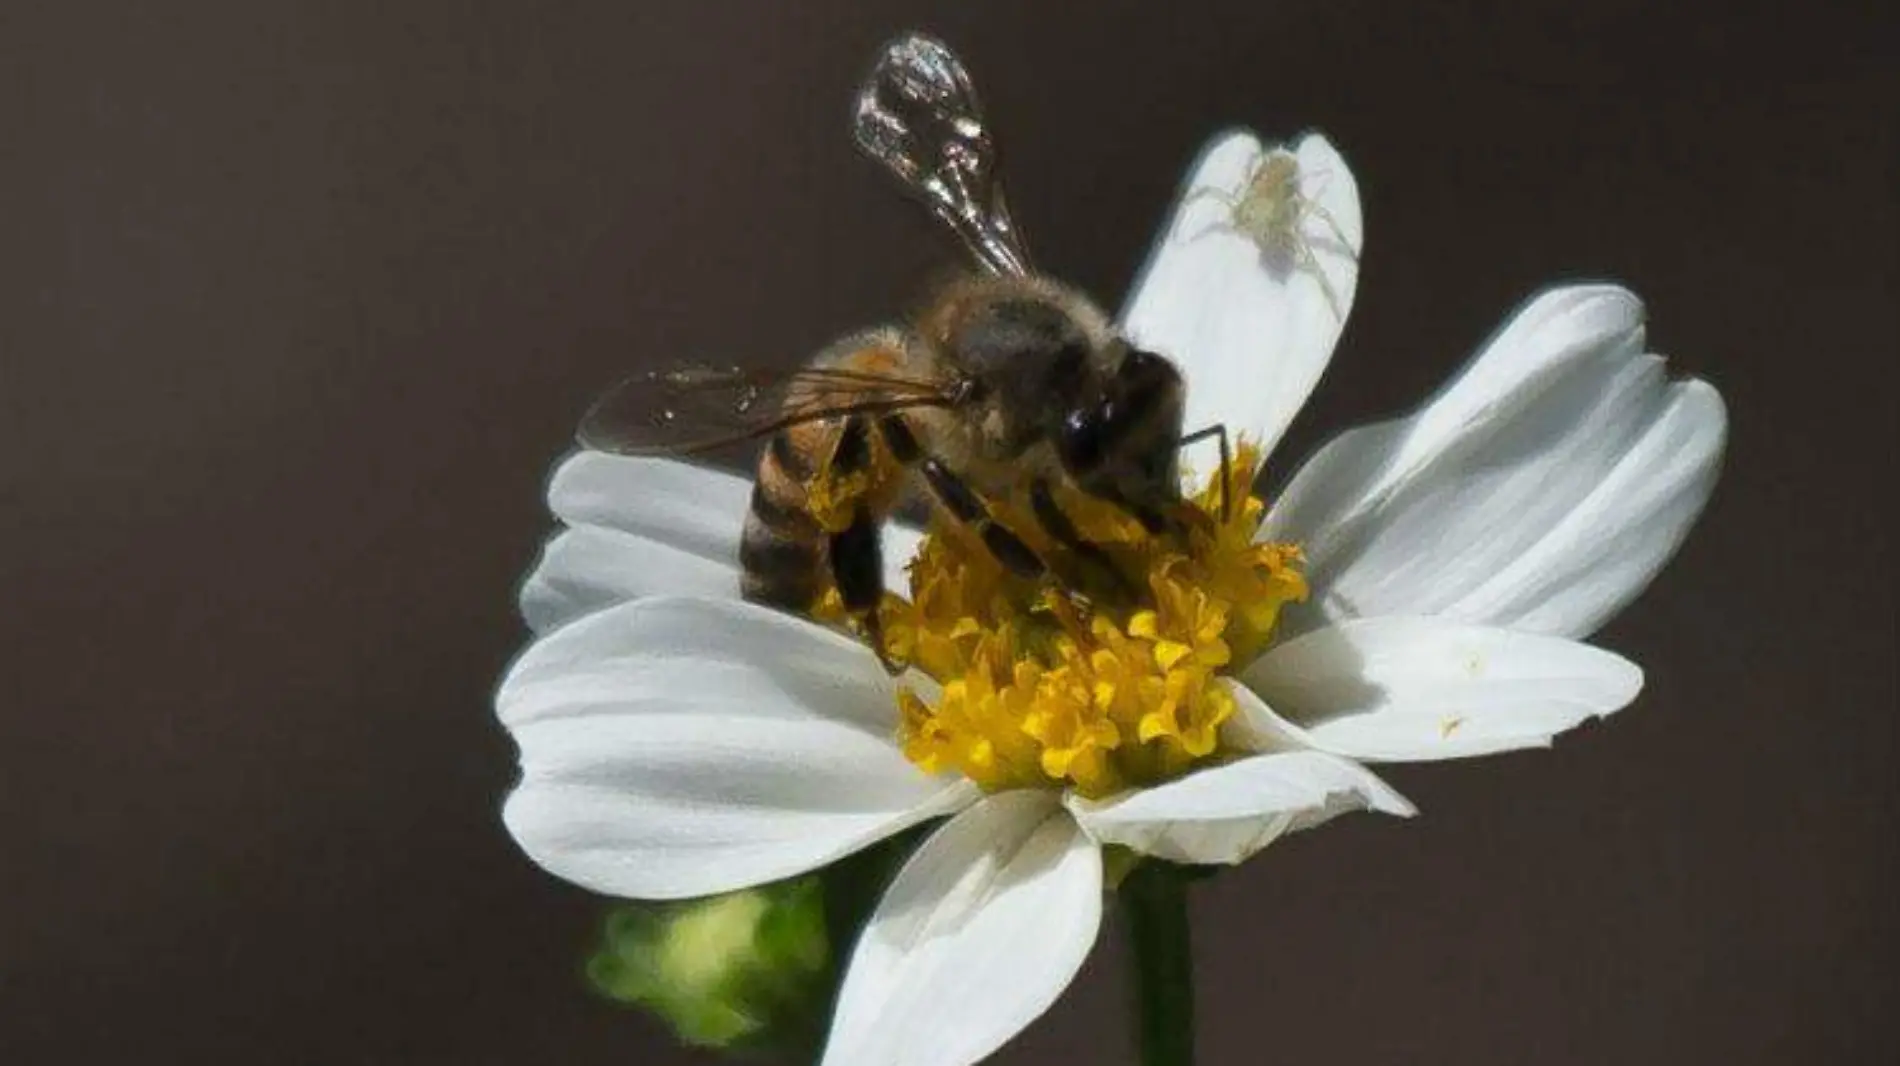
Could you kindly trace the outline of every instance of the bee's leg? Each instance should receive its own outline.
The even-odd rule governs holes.
[[[950,515],[976,532],[991,555],[1016,576],[1028,579],[1040,579],[1049,574],[1050,568],[1021,538],[993,518],[987,506],[962,478],[933,456],[922,460],[920,468],[932,493]]]
[[[907,467],[916,463],[923,457],[921,445],[901,413],[891,413],[881,417],[877,425],[880,435],[893,458],[899,463]]]
[[[1046,562],[1011,530],[995,520],[988,506],[963,478],[938,459],[925,455],[917,439],[901,415],[893,414],[880,419],[879,429],[894,458],[907,465],[916,464],[936,501],[954,519],[975,531],[990,554],[1015,576],[1040,581],[1052,572]],[[1074,599],[1082,598],[1066,588]]]
[[[1109,577],[1120,595],[1131,601],[1139,597],[1139,592],[1125,573],[1101,547],[1083,538],[1057,503],[1048,480],[1038,477],[1031,485],[1031,504],[1036,521],[1052,539]]]
[[[861,472],[870,465],[872,457],[868,427],[864,419],[858,415],[852,415],[846,419],[833,447],[833,451],[827,470],[834,475],[849,475]]]
[[[858,627],[886,670],[894,675],[900,673],[904,667],[891,659],[885,647],[879,606],[883,596],[883,566],[879,522],[869,508],[860,505],[851,524],[844,531],[830,536],[827,549],[833,576],[845,609]]]
[[[884,593],[881,536],[878,518],[866,504],[859,502],[849,525],[842,531],[828,536],[827,553],[834,581],[846,611],[888,672],[894,675],[901,672],[902,666],[891,659],[885,647],[879,608]],[[863,417],[851,416],[840,433],[828,467],[832,475],[848,475],[864,470],[871,461],[869,428]]]
[[[1228,431],[1224,423],[1215,423],[1182,436],[1176,444],[1179,449],[1211,436],[1217,438],[1220,461],[1220,467],[1217,475],[1220,487],[1221,517],[1223,522],[1231,520],[1232,511],[1229,490],[1230,471],[1232,466],[1232,458]]]

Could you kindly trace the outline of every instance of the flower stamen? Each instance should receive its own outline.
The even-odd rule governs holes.
[[[1014,578],[954,529],[933,528],[910,568],[911,597],[888,597],[884,609],[887,653],[937,679],[942,692],[933,704],[909,688],[900,691],[900,742],[907,757],[927,772],[959,772],[987,790],[1030,787],[1069,788],[1093,798],[1156,783],[1223,756],[1220,730],[1238,708],[1221,677],[1259,652],[1270,639],[1282,605],[1306,597],[1294,546],[1254,542],[1266,506],[1251,492],[1259,450],[1242,441],[1235,462],[1223,472],[1230,505],[1223,521],[1221,477],[1211,478],[1186,504],[1195,514],[1186,534],[1154,537],[1116,508],[1077,493],[1062,502],[1078,531],[1149,591],[1143,598],[1080,599]],[[1060,570],[1073,562],[1056,543],[1032,544]]]

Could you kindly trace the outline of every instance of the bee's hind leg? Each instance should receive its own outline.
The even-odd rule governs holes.
[[[860,504],[850,525],[842,532],[831,535],[828,545],[828,555],[834,580],[846,612],[887,671],[894,676],[901,673],[905,666],[893,658],[885,643],[879,607],[883,598],[883,561],[879,525],[869,508]]]
[[[1228,430],[1224,423],[1215,423],[1182,436],[1177,442],[1177,448],[1184,448],[1193,443],[1209,437],[1216,437],[1219,453],[1219,468],[1216,476],[1220,491],[1220,520],[1224,523],[1232,519],[1232,504],[1229,487],[1233,461]]]

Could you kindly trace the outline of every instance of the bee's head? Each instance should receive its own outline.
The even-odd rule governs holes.
[[[1152,532],[1161,532],[1180,499],[1178,452],[1184,414],[1185,385],[1177,367],[1168,359],[1146,350],[1120,345],[1121,356],[1107,375],[1099,377],[1064,410],[1053,437],[1058,457],[1068,475],[1083,491],[1126,507]]]
[[[1058,431],[1059,417],[1103,373],[1104,349],[1108,331],[1105,318],[1078,296],[1044,282],[1008,279],[977,285],[947,301],[948,309],[934,323],[940,344],[965,375],[965,401],[988,430],[993,444],[1001,457],[1013,457]]]
[[[1065,474],[1083,491],[1125,507],[1156,533],[1181,501],[1177,455],[1184,407],[1184,384],[1178,368],[1164,357],[1129,345],[1114,334],[1104,315],[1078,293],[1043,279],[1010,278],[975,281],[947,296],[923,326],[967,375],[964,403],[986,430],[999,458],[1014,458],[1039,442],[1049,442]]]

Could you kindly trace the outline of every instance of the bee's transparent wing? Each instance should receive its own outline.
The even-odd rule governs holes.
[[[584,448],[626,455],[687,455],[757,438],[800,423],[861,413],[878,414],[920,406],[948,406],[955,396],[945,385],[898,376],[836,367],[805,367],[783,370],[688,364],[639,374],[622,381],[594,403],[583,419],[577,435]]]
[[[964,242],[974,256],[992,273],[1018,275],[1031,271],[1030,258],[1010,216],[997,169],[997,155],[973,85],[960,59],[941,42],[914,32],[887,43],[856,97],[853,134],[860,148],[887,168]]]

